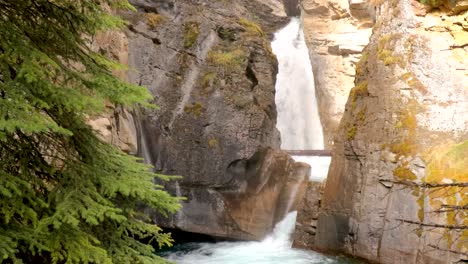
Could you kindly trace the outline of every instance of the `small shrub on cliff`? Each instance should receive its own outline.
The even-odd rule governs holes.
[[[178,200],[152,182],[155,177],[166,181],[168,177],[152,173],[149,166],[142,164],[139,159],[125,154],[112,146],[101,141],[86,121],[86,117],[102,112],[107,102],[128,107],[148,106],[155,107],[148,102],[153,99],[145,88],[123,82],[112,75],[114,63],[91,50],[88,44],[89,37],[101,30],[122,28],[124,22],[103,10],[103,6],[108,5],[113,9],[133,9],[125,0],[106,0],[96,1],[74,0],[48,1],[20,0],[0,0],[0,160],[0,263],[160,263],[165,261],[155,255],[152,246],[141,243],[139,239],[148,239],[160,245],[172,244],[170,235],[162,233],[160,228],[149,221],[140,208],[147,206],[155,209],[165,215],[176,211],[179,207]]]
[[[217,65],[222,66],[227,69],[231,69],[231,70],[242,65],[245,59],[245,53],[242,49],[238,48],[230,51],[223,51],[219,50],[215,51],[210,51],[208,54],[208,60],[212,63]]]

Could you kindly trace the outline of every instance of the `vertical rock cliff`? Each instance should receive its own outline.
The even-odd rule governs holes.
[[[353,86],[355,73],[354,69],[363,49],[368,42],[371,31],[372,21],[372,10],[365,1],[354,0],[350,1],[346,0],[301,0],[301,6],[304,32],[309,51],[314,74],[316,92],[319,110],[323,128],[325,147],[331,149],[344,109],[349,92]]]
[[[439,8],[431,8],[412,0],[390,0],[382,3],[376,7],[376,21],[370,41],[356,68],[355,86],[350,92],[335,142],[334,153],[318,219],[315,247],[319,249],[340,251],[382,263],[458,263],[468,261],[468,215],[466,209],[468,198],[468,64],[467,1],[431,2]]]
[[[280,139],[276,126],[276,108],[274,102],[274,87],[277,70],[277,61],[270,48],[271,33],[288,21],[279,1],[250,1],[246,0],[226,1],[214,1],[132,0],[138,11],[120,14],[130,22],[125,34],[115,33],[96,40],[96,46],[123,63],[128,62],[129,69],[126,76],[130,82],[148,87],[160,109],[156,111],[134,111],[131,115],[123,109],[109,107],[110,116],[96,118],[89,122],[102,133],[103,138],[116,144],[131,153],[137,153],[159,173],[182,176],[179,180],[162,184],[175,195],[186,197],[181,211],[168,218],[151,212],[147,212],[160,226],[222,237],[241,239],[260,239],[272,230],[273,225],[296,205],[295,197],[289,194],[303,192],[309,169],[307,165],[295,162],[286,154],[279,151]]]
[[[333,0],[329,1],[317,0],[301,0],[300,5],[301,15],[306,43],[308,47],[314,75],[316,95],[320,117],[323,129],[325,148],[332,150],[335,136],[337,136],[339,123],[343,115],[350,90],[354,87],[355,69],[364,48],[368,43],[375,17],[374,7],[370,6],[366,1]],[[320,208],[324,183],[309,183],[299,211],[294,236],[294,246],[304,248],[314,248],[319,208]]]

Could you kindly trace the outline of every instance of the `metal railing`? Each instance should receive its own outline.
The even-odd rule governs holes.
[[[331,151],[329,150],[282,150],[284,151],[291,155],[296,156],[325,156],[323,157],[331,156]]]

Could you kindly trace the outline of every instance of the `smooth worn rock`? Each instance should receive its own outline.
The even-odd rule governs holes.
[[[468,245],[468,226],[466,210],[461,209],[468,200],[468,190],[464,186],[468,181],[468,65],[468,51],[462,41],[468,34],[460,25],[466,16],[466,12],[455,15],[449,10],[433,10],[422,17],[414,12],[414,6],[410,0],[400,0],[383,2],[370,42],[357,65],[355,87],[351,90],[340,125],[318,220],[315,245],[320,250],[338,251],[357,256],[379,263],[461,263],[467,261]]]
[[[88,123],[92,128],[96,130],[98,134],[104,141],[117,147],[121,150],[132,155],[137,155],[137,132],[132,114],[120,107],[108,106],[104,114],[96,117],[89,118]]]

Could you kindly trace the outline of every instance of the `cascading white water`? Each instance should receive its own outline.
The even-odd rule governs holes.
[[[276,103],[278,115],[277,122],[277,126],[282,136],[281,148],[286,149],[324,149],[322,129],[318,113],[314,87],[314,79],[313,75],[307,47],[304,40],[304,36],[299,18],[292,18],[290,23],[284,28],[275,34],[275,38],[271,45],[273,51],[278,59],[279,65],[279,69],[276,81]]]
[[[324,149],[322,126],[320,120],[315,93],[313,73],[308,51],[304,38],[304,35],[299,18],[292,18],[290,23],[284,28],[275,34],[275,39],[271,44],[272,48],[278,59],[279,67],[276,84],[276,102],[278,115],[277,122],[277,127],[282,136],[281,148],[291,150],[317,149],[318,150]],[[295,160],[310,164],[312,168],[310,180],[321,181],[326,178],[331,157],[316,157],[294,156]]]
[[[296,217],[296,212],[290,213],[280,222],[276,226],[273,233],[261,242],[231,242],[209,243],[199,243],[192,245],[184,245],[190,249],[193,245],[196,249],[188,251],[182,250],[168,255],[167,259],[180,264],[278,264],[333,263],[340,263],[338,260],[313,252],[295,249],[291,248],[290,236],[293,231]]]
[[[316,103],[311,65],[299,19],[293,18],[287,26],[275,34],[275,39],[272,43],[273,52],[278,56],[279,66],[276,88],[277,93],[276,98],[278,113],[277,125],[282,135],[282,149],[323,149],[323,136]],[[180,264],[289,264],[324,263],[351,263],[345,259],[327,257],[318,253],[291,248],[291,234],[294,229],[297,212],[291,212],[280,222],[276,226],[272,234],[260,242],[232,242],[210,243],[190,243],[178,246],[172,253],[166,253],[166,258]],[[329,160],[316,160],[310,158],[304,160],[311,165],[316,173],[312,175],[311,179],[319,180],[324,178],[328,169]],[[303,157],[295,157],[297,161]]]

